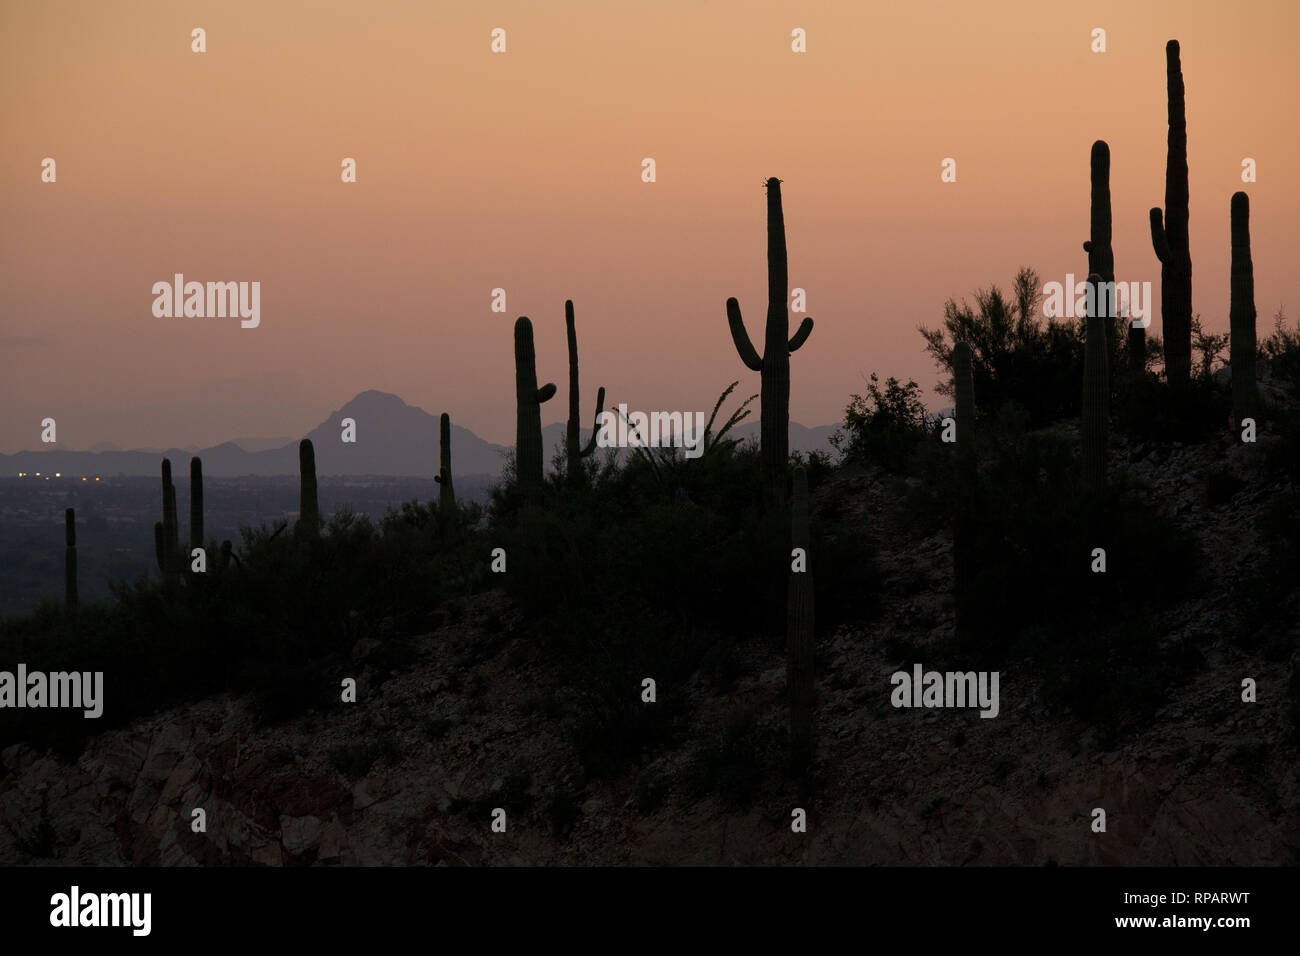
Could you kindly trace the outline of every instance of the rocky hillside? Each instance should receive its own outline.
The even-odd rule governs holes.
[[[902,864],[906,865],[1293,864],[1300,862],[1300,788],[1287,692],[1300,626],[1275,636],[1291,657],[1238,647],[1240,593],[1255,586],[1263,552],[1257,519],[1283,484],[1265,482],[1260,461],[1268,443],[1149,446],[1116,438],[1112,450],[1198,537],[1213,566],[1213,584],[1166,618],[1165,650],[1195,656],[1190,678],[1165,689],[1163,706],[1139,728],[1112,742],[1045,693],[1036,669],[1011,662],[1001,671],[1001,714],[985,721],[975,712],[893,709],[888,699],[899,646],[924,654],[952,632],[951,540],[941,533],[921,542],[886,526],[880,541],[881,612],[870,624],[823,635],[818,653],[819,751],[805,791],[777,771],[785,714],[784,659],[779,647],[744,645],[734,652],[727,691],[701,672],[684,688],[659,688],[661,702],[676,696],[674,733],[653,755],[603,779],[583,774],[572,727],[574,689],[538,649],[501,593],[468,599],[434,632],[395,644],[363,639],[351,652],[360,699],[274,726],[259,725],[249,700],[214,697],[96,737],[71,766],[19,744],[0,753],[0,862],[124,865]],[[816,498],[840,494],[871,515],[884,512],[887,489],[878,474],[840,471]],[[790,832],[794,807],[807,809],[807,833]],[[1259,702],[1241,702],[1241,680],[1256,680]],[[1107,809],[1107,833],[1089,828],[1094,807]],[[491,832],[492,810],[507,810],[507,833]],[[206,812],[206,832],[190,827],[196,807]]]

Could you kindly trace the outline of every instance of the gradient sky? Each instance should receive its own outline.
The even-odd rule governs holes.
[[[56,417],[60,448],[206,445],[244,435],[302,435],[362,389],[381,388],[498,442],[514,443],[513,322],[527,314],[536,328],[539,376],[561,390],[543,409],[544,424],[567,414],[563,300],[575,300],[587,420],[599,385],[634,409],[706,410],[732,379],[743,397],[760,389],[730,342],[723,302],[735,294],[760,349],[766,292],[764,178],[782,177],[792,286],[805,287],[816,330],[792,360],[791,418],[810,425],[836,422],[870,371],[938,382],[916,326],[939,324],[944,303],[1033,266],[1046,282],[1086,272],[1090,142],[1111,144],[1116,279],[1153,282],[1159,335],[1159,265],[1151,249],[1146,211],[1163,203],[1166,131],[1165,41],[1180,39],[1187,90],[1194,307],[1211,331],[1227,330],[1230,194],[1248,190],[1260,336],[1281,304],[1300,317],[1300,270],[1296,270],[1300,2],[828,2],[601,0],[553,2],[231,2],[4,0],[0,16],[0,350],[0,452],[40,447],[40,419]],[[195,281],[261,281],[262,326],[243,330],[237,320],[154,318],[152,285],[178,272]],[[340,183],[342,157],[358,160],[358,183]],[[507,29],[508,53],[490,53],[491,28]],[[958,182],[940,183],[940,160],[957,159]],[[1244,156],[1257,159],[1258,183],[1240,183]],[[1106,28],[1108,53],[1089,51],[1092,28]],[[58,183],[40,182],[43,157],[57,159]],[[492,288],[507,289],[508,312],[489,311]],[[190,53],[190,30],[207,30],[207,53]],[[790,52],[793,28],[807,30],[807,54]],[[641,159],[656,159],[658,182],[641,182]]]

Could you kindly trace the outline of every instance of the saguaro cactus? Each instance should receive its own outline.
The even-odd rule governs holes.
[[[747,334],[737,299],[732,297],[725,302],[730,329],[738,354],[747,367],[761,374],[761,394],[760,451],[763,474],[764,498],[770,508],[784,508],[785,480],[788,455],[789,399],[790,386],[789,355],[802,346],[812,332],[813,320],[805,316],[793,338],[788,335],[788,270],[785,232],[779,179],[772,177],[767,180],[768,278],[768,306],[764,353],[760,358]]]
[[[65,602],[68,607],[75,606],[78,602],[77,562],[75,526],[75,509],[69,507],[65,512]]]
[[[571,300],[565,300],[565,311],[569,364],[569,409],[566,436],[567,477],[572,484],[580,484],[584,477],[581,460],[595,451],[600,418],[605,398],[605,387],[599,387],[592,434],[591,438],[585,448],[580,446],[580,431],[579,426],[580,410],[578,354],[573,304]]]
[[[790,575],[787,608],[787,680],[790,703],[790,733],[792,766],[797,770],[803,770],[813,757],[814,660],[814,584],[810,553],[809,501],[806,471],[801,466],[794,471],[792,511],[792,547],[803,550],[805,570],[792,570]]]
[[[514,330],[515,346],[517,409],[516,471],[519,488],[526,501],[535,501],[540,498],[543,486],[543,451],[541,427],[540,405],[556,395],[556,386],[551,382],[540,388],[537,384],[536,364],[532,324],[527,317],[519,317]]]
[[[195,456],[191,458],[190,469],[190,549],[204,548],[203,489],[202,466],[199,457]]]
[[[957,438],[959,449],[969,451],[974,434],[975,406],[971,355],[969,345],[963,341],[959,341],[954,344],[952,361],[954,382],[954,394],[956,406]]]
[[[972,562],[974,558],[973,526],[978,488],[978,477],[974,446],[976,435],[974,393],[970,346],[964,341],[954,343],[952,358],[952,369],[956,407],[958,486],[953,505],[953,598],[958,628],[965,628],[972,583]]]
[[[443,515],[448,515],[455,509],[455,501],[451,463],[451,452],[450,421],[448,413],[443,412],[440,417],[440,469],[434,480],[439,484],[439,512]]]
[[[1178,40],[1170,40],[1166,47],[1168,104],[1168,134],[1164,220],[1159,207],[1150,209],[1150,226],[1154,250],[1161,264],[1162,324],[1167,379],[1172,389],[1183,390],[1189,385],[1191,364],[1192,276],[1189,246],[1189,199],[1185,102],[1185,93]]]
[[[300,477],[300,500],[298,528],[308,536],[316,536],[319,532],[319,512],[314,447],[310,439],[304,439],[300,442],[299,451]]]
[[[154,541],[156,562],[161,575],[165,578],[167,574],[167,551],[165,541],[165,531],[163,522],[155,522],[154,529]]]
[[[1082,423],[1082,441],[1084,478],[1088,487],[1098,490],[1105,486],[1106,475],[1106,447],[1108,438],[1109,394],[1104,308],[1100,305],[1098,286],[1102,277],[1092,272],[1087,280],[1093,304],[1086,317],[1086,329]]]
[[[1238,427],[1244,418],[1254,418],[1257,413],[1256,356],[1257,342],[1253,274],[1249,229],[1249,201],[1247,193],[1238,191],[1231,198],[1230,351],[1234,424]]]
[[[161,470],[163,502],[163,575],[169,577],[173,577],[179,574],[180,567],[179,554],[179,533],[175,487],[172,478],[171,464],[169,459],[163,459]]]
[[[224,572],[228,570],[230,565],[233,552],[232,543],[228,538],[222,541],[218,557],[217,566],[219,571]]]
[[[1108,144],[1101,139],[1092,144],[1090,159],[1091,194],[1090,201],[1090,238],[1082,245],[1088,256],[1089,273],[1099,274],[1108,294],[1103,301],[1107,304],[1104,314],[1109,356],[1118,355],[1118,341],[1110,341],[1116,315],[1111,309],[1118,304],[1114,291],[1115,272],[1112,242],[1112,219],[1109,177],[1110,173],[1110,152]],[[1127,350],[1130,369],[1139,373],[1145,369],[1145,329],[1133,326],[1129,320],[1127,334]]]

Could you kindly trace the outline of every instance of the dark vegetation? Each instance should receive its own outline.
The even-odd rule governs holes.
[[[1108,434],[1157,445],[1240,439],[1228,426],[1257,396],[1254,367],[1237,360],[1231,389],[1214,378],[1229,339],[1205,333],[1193,312],[1186,235],[1186,158],[1179,50],[1167,47],[1170,139],[1165,209],[1152,209],[1152,242],[1164,270],[1163,325],[1171,341],[1137,334],[1115,315],[1043,319],[1039,276],[1022,268],[1006,296],[996,287],[976,292],[974,305],[948,301],[940,328],[920,330],[955,407],[955,442],[944,437],[953,422],[925,411],[917,382],[871,376],[864,395],[851,396],[837,441],[841,461],[788,455],[789,356],[809,338],[811,319],[789,337],[784,223],[779,179],[767,180],[769,298],[763,355],[753,347],[734,297],[725,308],[739,359],[761,377],[762,444],[753,448],[725,437],[748,414],[749,398],[713,430],[734,383],[719,399],[698,460],[668,449],[641,449],[620,465],[580,446],[577,338],[572,303],[565,304],[570,363],[569,426],[552,475],[544,473],[539,410],[558,390],[538,376],[531,319],[516,322],[517,454],[486,511],[455,502],[448,420],[442,417],[438,502],[406,504],[377,523],[345,511],[320,515],[311,443],[302,443],[299,520],[244,531],[242,544],[208,542],[208,571],[192,571],[182,542],[169,463],[163,464],[162,519],[154,529],[159,577],[118,584],[108,605],[75,601],[75,553],[67,563],[69,601],[0,624],[0,658],[42,670],[105,671],[108,705],[100,722],[65,711],[9,711],[0,745],[22,739],[73,756],[89,734],[218,690],[252,693],[268,723],[336,705],[358,641],[375,638],[373,681],[417,659],[415,637],[460,619],[467,596],[500,587],[523,619],[512,631],[553,665],[559,686],[546,688],[546,715],[564,724],[587,779],[639,769],[636,808],[646,814],[664,802],[666,784],[643,769],[670,748],[692,747],[679,784],[688,794],[716,793],[731,807],[752,805],[768,780],[807,775],[781,731],[739,695],[712,726],[701,726],[702,695],[731,696],[758,651],[781,653],[797,627],[823,638],[845,624],[868,643],[882,596],[876,559],[883,529],[907,537],[953,535],[952,627],[940,647],[897,646],[942,669],[997,669],[1011,663],[1041,676],[1042,692],[1116,746],[1201,662],[1197,634],[1169,635],[1170,610],[1210,585],[1224,555],[1200,554],[1191,530],[1107,453]],[[1300,570],[1300,415],[1292,390],[1290,403],[1260,403],[1258,428],[1275,437],[1267,466],[1291,483],[1265,507],[1259,588],[1242,599],[1244,641],[1283,631],[1299,617],[1294,583]],[[569,831],[581,812],[570,789],[534,795],[532,777],[514,768],[498,789],[452,807],[480,818],[492,807],[543,814],[557,834]],[[1115,279],[1110,243],[1109,148],[1093,145],[1089,283]],[[1233,329],[1255,341],[1246,203],[1233,197]],[[1300,335],[1279,318],[1274,334],[1250,349],[1285,387],[1300,385]],[[792,536],[805,541],[816,570],[811,614],[786,616]],[[335,769],[351,777],[401,755],[384,737],[331,752]],[[1223,506],[1242,490],[1237,476],[1221,470],[1201,476],[1210,506]],[[811,700],[813,672],[787,664],[793,699]],[[449,732],[446,721],[428,721],[422,733],[435,743]],[[883,481],[891,488],[876,508],[864,492]],[[1300,677],[1289,684],[1293,717],[1300,720]],[[641,702],[645,677],[658,684],[654,707]],[[190,521],[202,541],[202,495]],[[796,520],[811,498],[809,528]],[[1102,548],[1107,572],[1093,573]]]
[[[691,719],[692,700],[680,689],[697,675],[714,694],[728,694],[744,675],[744,648],[758,642],[779,650],[784,639],[786,581],[788,524],[764,512],[758,449],[720,439],[699,461],[663,450],[632,457],[623,466],[588,459],[576,480],[562,467],[546,479],[539,503],[524,503],[507,479],[489,507],[408,502],[378,523],[340,510],[316,533],[282,524],[246,530],[228,565],[198,574],[117,584],[112,603],[44,604],[36,613],[0,624],[0,658],[46,670],[106,671],[108,707],[99,722],[65,711],[8,710],[4,743],[22,739],[74,756],[88,734],[217,691],[252,692],[268,722],[336,704],[350,649],[362,638],[381,638],[379,679],[417,658],[409,638],[458,617],[462,598],[500,584],[524,616],[525,630],[567,678],[553,712],[565,722],[587,774],[602,776],[646,762],[666,748],[696,741],[684,786],[693,792],[713,790],[738,807],[753,800],[765,772],[781,768],[781,742],[758,733],[755,714],[738,706],[722,727],[701,736]],[[1014,660],[1037,662],[1049,692],[1112,742],[1159,705],[1163,691],[1188,675],[1198,655],[1162,642],[1162,613],[1204,585],[1209,568],[1190,535],[1121,470],[1096,494],[1081,485],[1077,442],[1053,426],[1071,418],[1066,391],[1048,403],[1028,382],[1053,382],[1082,374],[1071,331],[1035,332],[1032,310],[1009,336],[986,331],[1004,320],[995,288],[979,296],[979,311],[949,310],[950,324],[926,337],[941,364],[953,332],[988,343],[971,349],[978,430],[971,441],[979,464],[972,484],[919,400],[917,384],[872,376],[865,396],[852,396],[836,442],[842,461],[804,460],[816,500],[813,524],[818,635],[848,623],[870,632],[880,587],[873,561],[878,533],[838,475],[865,469],[896,485],[892,517],[920,536],[947,528],[957,502],[975,502],[968,541],[981,557],[959,605],[963,625],[942,653],[963,668],[996,668]],[[1274,632],[1277,615],[1296,612],[1293,583],[1300,572],[1300,519],[1295,490],[1271,502],[1260,532],[1267,547],[1252,632]],[[1194,362],[1192,422],[1207,435],[1222,429],[1227,389],[1213,384],[1210,362]],[[1259,348],[1282,371],[1295,368],[1300,336],[1281,325]],[[1295,474],[1295,409],[1266,420],[1288,436],[1270,461],[1277,474]],[[362,775],[387,749],[371,744],[330,754],[341,773]],[[1240,479],[1223,471],[1207,474],[1206,495],[1222,503],[1240,490]],[[641,679],[652,674],[660,689],[656,707],[640,703]],[[1091,574],[1087,554],[1104,545],[1108,573]],[[492,549],[505,548],[508,573],[489,572]],[[1153,371],[1139,395],[1159,395],[1166,386]],[[639,801],[656,806],[664,794],[647,783]],[[561,826],[570,814],[562,800],[550,809]],[[433,722],[426,735],[440,740],[447,723]]]

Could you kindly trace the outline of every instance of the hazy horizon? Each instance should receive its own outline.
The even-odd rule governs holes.
[[[1044,283],[1086,273],[1090,143],[1110,143],[1116,279],[1154,284],[1152,332],[1160,336],[1159,269],[1147,229],[1148,208],[1163,205],[1166,137],[1165,41],[1180,40],[1187,101],[1193,306],[1211,332],[1227,330],[1230,194],[1248,191],[1259,336],[1267,336],[1279,305],[1297,319],[1300,278],[1291,261],[1300,202],[1295,186],[1298,4],[1281,0],[1224,8],[1212,3],[1108,3],[1065,9],[1019,0],[983,10],[952,0],[907,6],[802,8],[780,3],[570,3],[562,12],[516,1],[460,10],[420,3],[280,5],[220,3],[49,4],[17,0],[0,11],[0,103],[9,145],[0,159],[0,374],[7,413],[0,422],[0,453],[39,449],[42,418],[55,417],[61,449],[209,446],[240,436],[304,435],[348,398],[370,388],[393,393],[496,444],[514,444],[513,322],[526,314],[535,324],[539,380],[560,388],[541,415],[547,425],[567,415],[564,299],[575,300],[582,378],[582,421],[589,428],[598,385],[632,408],[710,410],[725,385],[740,379],[732,403],[760,389],[736,354],[725,320],[725,298],[738,296],[751,337],[761,344],[766,301],[764,178],[782,178],[792,286],[805,288],[814,334],[791,361],[791,419],[836,424],[871,372],[920,382],[932,409],[946,404],[917,326],[941,323],[944,302],[996,283],[1006,291],[1019,266],[1033,267]],[[261,282],[261,325],[241,329],[238,319],[154,318],[152,286],[178,273],[188,280]],[[339,182],[342,158],[357,159],[357,183]],[[507,53],[490,52],[492,28],[507,30]],[[1089,51],[1092,28],[1106,29],[1107,53]],[[944,157],[957,159],[957,183],[939,181]],[[1241,183],[1242,158],[1258,162],[1258,182]],[[807,53],[790,52],[793,28],[807,30]],[[42,158],[57,160],[57,183],[41,182]],[[506,288],[506,312],[490,312],[491,289]],[[206,29],[206,53],[190,52],[192,28]],[[656,159],[657,182],[641,182],[642,158]]]

